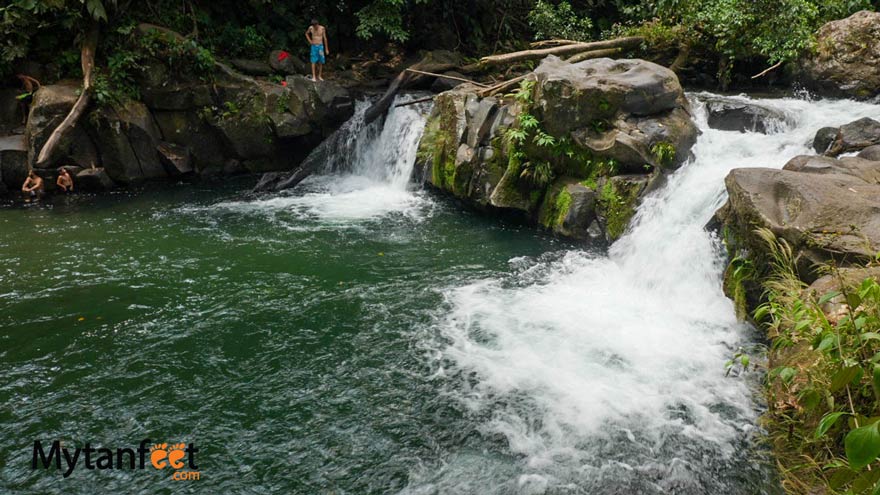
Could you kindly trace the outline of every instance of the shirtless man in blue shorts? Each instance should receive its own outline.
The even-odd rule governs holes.
[[[310,59],[312,71],[312,81],[323,81],[322,73],[325,62],[325,56],[329,56],[328,41],[325,27],[320,24],[317,19],[312,19],[311,25],[307,30],[305,35],[310,45]]]

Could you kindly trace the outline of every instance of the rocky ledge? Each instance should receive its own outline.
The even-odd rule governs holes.
[[[643,60],[595,59],[572,64],[550,55],[525,80],[514,94],[484,97],[484,89],[467,83],[438,95],[419,147],[415,179],[451,195],[480,210],[514,214],[554,232],[570,238],[613,241],[622,235],[641,198],[666,172],[680,166],[689,156],[698,134],[677,76],[666,68]]]
[[[865,129],[880,128],[880,123],[867,119],[861,119],[830,132],[824,129],[817,132],[817,148],[832,154],[860,151],[859,155],[839,158],[820,155],[805,155],[794,157],[781,170],[762,168],[735,169],[725,178],[730,200],[716,213],[716,219],[721,226],[732,258],[750,261],[758,271],[743,292],[748,299],[740,302],[752,309],[760,298],[760,278],[772,261],[767,244],[759,236],[755,229],[767,228],[790,245],[797,263],[798,277],[808,283],[813,283],[823,275],[816,270],[817,265],[831,261],[841,267],[861,267],[874,258],[880,250],[880,162],[875,143],[880,142],[880,132],[870,137]],[[728,276],[728,293],[732,295],[739,289],[729,286],[731,281]]]
[[[59,165],[68,168],[82,189],[102,190],[149,180],[192,175],[219,175],[293,169],[314,148],[353,113],[353,101],[347,89],[332,82],[315,83],[302,76],[290,75],[281,84],[250,78],[218,62],[211,74],[188,78],[171,75],[167,60],[156,57],[141,73],[136,83],[138,98],[93,105],[63,143],[61,157],[47,168],[34,169],[44,178],[48,189],[53,188]],[[79,81],[42,86],[35,94],[24,129],[0,139],[0,184],[10,191],[18,191],[35,159],[51,133],[70,111],[80,92]],[[17,112],[17,102],[8,111]]]

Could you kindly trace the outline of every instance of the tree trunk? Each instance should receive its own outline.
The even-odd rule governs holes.
[[[684,68],[687,64],[691,49],[690,43],[683,43],[680,47],[680,49],[675,59],[669,67],[669,69],[678,74],[680,70]]]
[[[457,67],[453,64],[440,63],[428,64],[418,63],[401,72],[392,82],[383,96],[366,111],[364,118],[367,125],[385,114],[390,107],[396,95],[399,91],[420,81],[429,76],[423,75],[423,73],[434,73],[446,71]]]
[[[98,39],[99,27],[97,21],[91,20],[81,47],[81,60],[83,75],[83,86],[81,94],[66,117],[52,133],[40,151],[35,164],[39,167],[44,167],[54,162],[57,158],[59,146],[62,140],[76,125],[90,103],[93,89],[93,71],[95,63],[95,55]]]
[[[492,65],[509,64],[528,60],[541,59],[549,55],[565,56],[590,51],[613,48],[630,48],[638,45],[645,40],[641,37],[626,37],[609,40],[596,42],[572,44],[549,48],[528,50],[484,57],[480,61],[481,66]]]

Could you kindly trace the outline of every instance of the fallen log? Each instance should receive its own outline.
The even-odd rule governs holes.
[[[618,48],[622,49],[634,47],[640,44],[644,41],[644,37],[624,37],[604,41],[585,43],[580,43],[548,48],[528,50],[489,56],[480,59],[480,64],[484,66],[492,65],[509,64],[529,60],[541,59],[549,55],[555,55],[559,56],[572,55],[583,52],[612,48]]]
[[[82,92],[65,118],[51,134],[40,151],[35,163],[36,167],[45,167],[51,164],[57,158],[59,146],[63,139],[76,125],[84,113],[91,101],[94,80],[93,73],[95,62],[95,53],[97,48],[99,28],[96,21],[91,21],[87,32],[83,40],[81,48],[81,63],[83,74],[83,85]]]
[[[418,63],[403,71],[395,77],[382,97],[367,110],[364,115],[365,123],[369,124],[385,114],[392,104],[395,97],[399,91],[420,81],[427,77],[434,77],[423,75],[426,73],[437,73],[449,70],[455,68],[455,64],[426,64]]]
[[[487,87],[487,85],[480,83],[464,78],[442,74],[433,73],[419,70],[411,68],[407,68],[406,71],[409,72],[422,75],[451,80],[467,83],[482,87]]]
[[[583,43],[583,42],[571,40],[559,39],[552,39],[550,40],[546,40],[538,41],[530,43],[530,46],[534,48],[550,47],[555,46],[569,45]]]
[[[605,57],[609,57],[620,54],[623,50],[620,48],[609,48],[609,49],[589,51],[576,54],[566,59],[567,62],[572,63],[577,63],[586,60]]]
[[[395,108],[404,107],[413,105],[430,101],[432,101],[434,98],[433,94],[432,96],[418,99],[402,103],[395,105]]]
[[[515,86],[527,77],[531,73],[525,74],[506,81],[501,82],[482,91],[479,94],[480,97],[486,97],[493,96],[497,94],[507,90]]]

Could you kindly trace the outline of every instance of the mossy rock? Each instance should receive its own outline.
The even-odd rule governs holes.
[[[640,196],[648,184],[650,177],[645,175],[623,175],[609,178],[601,181],[599,185],[597,204],[597,212],[603,224],[607,241],[612,242],[620,238],[626,230],[632,217],[635,215]]]

